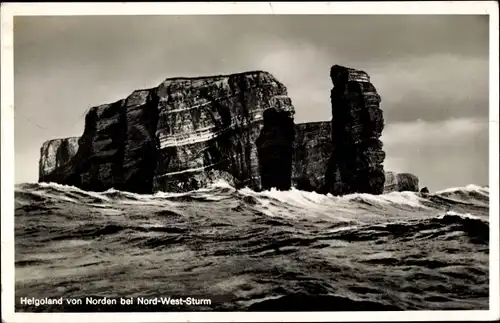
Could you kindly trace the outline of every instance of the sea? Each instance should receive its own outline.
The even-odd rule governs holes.
[[[16,312],[195,311],[391,311],[414,310],[489,310],[489,187],[472,185],[426,194],[411,192],[394,192],[382,195],[355,194],[339,197],[296,190],[255,192],[248,188],[236,189],[220,180],[206,188],[184,193],[159,192],[153,195],[141,195],[112,189],[100,193],[52,183],[29,183],[17,185],[15,189],[15,282]]]

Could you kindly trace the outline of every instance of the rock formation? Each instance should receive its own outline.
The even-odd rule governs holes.
[[[404,173],[386,172],[385,175],[384,193],[392,192],[394,191],[399,192],[406,191],[419,192],[419,180],[417,176],[409,173]]]
[[[54,165],[55,156],[42,147],[40,181],[49,181],[76,186],[88,190],[100,191],[112,188],[140,193],[149,193],[155,191],[183,191],[200,188],[219,178],[224,178],[238,186],[248,186],[254,189],[261,189],[260,170],[266,171],[268,164],[260,168],[256,144],[263,122],[263,111],[270,109],[287,115],[292,125],[294,109],[285,87],[267,72],[256,71],[222,76],[168,79],[156,88],[136,91],[127,98],[113,103],[91,108],[86,116],[84,133],[78,141],[78,150],[70,160],[58,160],[55,168],[45,168],[41,165]],[[274,131],[270,122],[270,134],[281,136],[280,131]]]
[[[293,171],[292,174],[292,185],[298,189],[308,191],[325,192],[325,188],[326,180],[325,175],[327,171],[332,149],[332,142],[331,137],[332,127],[331,122],[324,121],[324,122],[301,123],[296,125],[296,137],[294,145]],[[394,172],[388,171],[384,173],[384,186],[383,193],[388,193],[394,191],[418,191],[419,180],[415,175],[407,173],[402,173],[398,174]]]
[[[379,139],[385,126],[382,111],[378,106],[381,100],[375,88],[370,82],[369,76],[364,72],[341,66],[335,65],[331,67],[330,76],[334,86],[331,92],[332,116],[332,150],[326,179],[327,191],[336,194],[362,193],[381,194],[384,188],[384,175],[383,162],[385,158],[385,154],[382,149],[382,143]]]
[[[91,108],[86,116],[84,132],[80,138],[55,139],[44,143],[41,149],[39,181],[73,185],[87,190],[100,191],[112,188],[139,193],[150,193],[158,190],[179,192],[197,189],[219,179],[224,179],[236,187],[247,186],[255,190],[275,188],[285,190],[293,186],[299,189],[339,195],[358,192],[377,194],[392,190],[418,190],[418,182],[406,174],[389,175],[387,185],[382,164],[385,157],[379,138],[384,126],[382,112],[379,107],[380,98],[365,72],[334,65],[330,74],[334,87],[331,92],[332,121],[293,124],[294,109],[285,87],[269,73],[260,71],[209,77],[167,79],[156,88],[135,91],[128,97],[113,103]]]
[[[422,188],[420,191],[420,193],[425,194],[429,194],[430,193],[428,188],[426,187]]]
[[[292,185],[300,190],[322,192],[325,190],[325,176],[327,172],[328,162],[332,153],[331,122],[314,122],[297,124],[295,128],[296,136],[294,144],[293,166],[292,177]]]
[[[291,188],[292,165],[293,145],[295,137],[295,126],[292,119],[287,111],[279,111],[271,108],[264,111],[264,125],[256,142],[258,153],[260,166],[261,186],[263,190],[274,188],[281,190],[287,190]]]
[[[69,138],[59,139],[55,139],[44,142],[40,150],[41,156],[39,163],[39,178],[41,182],[43,179],[55,170],[70,161],[78,151],[78,137],[71,137]]]

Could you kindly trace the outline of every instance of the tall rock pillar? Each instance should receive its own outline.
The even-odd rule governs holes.
[[[383,194],[385,178],[383,164],[385,156],[380,139],[384,125],[383,113],[379,106],[381,100],[367,73],[335,64],[331,69],[330,75],[333,85],[331,92],[332,118],[332,153],[327,170],[325,191],[338,195],[357,193]]]

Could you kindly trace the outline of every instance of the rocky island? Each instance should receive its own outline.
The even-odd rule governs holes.
[[[72,185],[89,191],[103,191],[111,188],[138,193],[151,193],[157,191],[183,192],[204,187],[218,179],[224,179],[238,188],[247,186],[255,190],[275,188],[285,190],[295,187],[302,190],[339,195],[354,193],[380,194],[389,190],[416,189],[410,185],[394,185],[384,172],[383,163],[385,156],[380,139],[384,125],[383,113],[379,106],[381,100],[367,73],[335,64],[330,71],[333,87],[331,93],[332,121],[294,124],[294,108],[285,86],[267,71],[256,71],[227,75],[190,78],[169,78],[155,88],[135,91],[125,99],[91,108],[86,115],[82,137],[49,140],[42,145],[39,166],[39,181]]]

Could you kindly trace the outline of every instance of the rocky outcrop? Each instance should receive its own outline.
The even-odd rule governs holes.
[[[76,154],[78,150],[78,137],[72,137],[68,138],[60,139],[55,139],[44,142],[40,150],[41,155],[39,161],[39,178],[41,182],[51,173],[56,169],[69,162]]]
[[[417,176],[409,173],[404,173],[386,172],[385,175],[384,193],[395,192],[409,191],[414,192],[419,192],[419,180]]]
[[[296,132],[296,136],[294,144],[294,150],[292,178],[292,185],[298,189],[308,191],[325,192],[325,188],[326,180],[324,175],[327,171],[332,149],[331,130],[331,122],[312,122],[310,123],[300,123],[295,126]],[[388,171],[384,173],[384,186],[383,193],[407,191],[412,191],[417,192],[419,188],[419,180],[417,176],[409,173],[399,173]],[[428,191],[427,187],[424,187],[421,192]]]
[[[279,190],[287,190],[291,188],[292,165],[293,145],[295,137],[295,126],[291,115],[286,111],[281,111],[271,108],[264,111],[264,125],[256,142],[258,153],[260,167],[261,187],[264,190],[275,188]]]
[[[380,194],[384,191],[384,174],[383,163],[385,156],[380,139],[384,125],[382,110],[378,107],[381,100],[375,88],[370,82],[369,76],[364,72],[341,66],[335,65],[331,68],[330,75],[334,87],[331,91],[332,117],[332,151],[326,176],[326,190],[334,194],[339,195],[357,192],[361,193]]]
[[[296,135],[294,143],[294,148],[292,174],[292,183],[294,187],[301,190],[310,191],[323,192],[325,188],[325,176],[327,172],[328,162],[332,153],[331,122],[321,122],[303,123],[295,125]]]
[[[247,186],[255,190],[275,188],[285,190],[293,186],[299,189],[339,195],[358,192],[376,194],[383,193],[385,177],[382,164],[385,156],[379,139],[384,126],[382,112],[379,106],[380,98],[365,72],[334,65],[330,74],[334,87],[331,92],[332,121],[295,124],[293,120],[294,108],[284,85],[267,72],[259,71],[209,77],[167,79],[156,88],[135,91],[128,97],[113,103],[91,108],[86,116],[84,131],[82,137],[47,141],[42,147],[40,163],[40,181],[73,185],[87,190],[100,191],[112,188],[139,193],[150,193],[158,190],[179,192],[202,188],[219,179],[224,179],[236,187]]]
[[[238,186],[248,186],[254,189],[261,189],[261,173],[273,165],[264,160],[264,166],[260,167],[256,144],[263,122],[263,113],[268,109],[285,114],[292,124],[294,109],[285,87],[267,72],[256,71],[237,74],[209,77],[167,79],[156,88],[136,91],[127,98],[113,103],[91,108],[86,116],[84,133],[78,141],[78,150],[69,161],[63,160],[53,169],[46,168],[40,170],[40,181],[50,181],[76,186],[84,189],[98,191],[114,188],[139,193],[147,193],[155,191],[183,191],[200,188],[219,178],[224,178]],[[271,121],[269,134],[261,136],[263,142],[270,141],[276,147],[272,138],[286,138],[284,148],[294,140],[278,129],[274,129]],[[278,146],[283,142],[277,139]],[[42,147],[42,156],[46,153]]]

